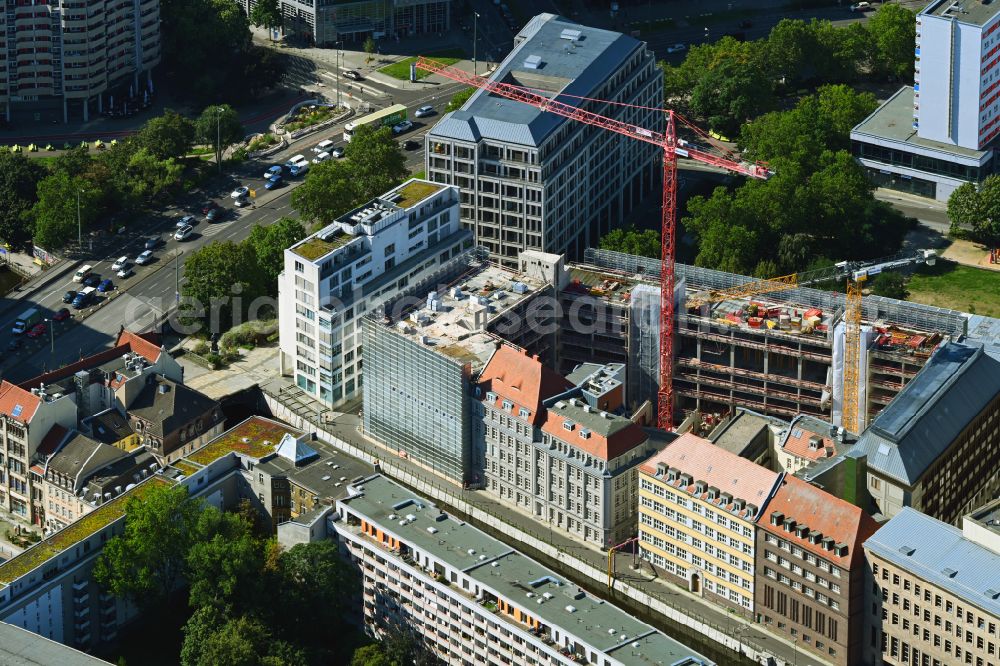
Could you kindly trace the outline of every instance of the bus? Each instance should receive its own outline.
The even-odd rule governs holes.
[[[354,132],[358,127],[371,125],[377,129],[381,127],[392,126],[397,124],[407,119],[407,107],[401,104],[395,104],[388,107],[353,121],[346,124],[344,129],[343,136],[345,141],[350,142],[352,136]]]

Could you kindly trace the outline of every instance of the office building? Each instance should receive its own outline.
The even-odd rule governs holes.
[[[949,342],[939,347],[921,371],[905,386],[897,397],[858,439],[851,455],[866,455],[868,472],[867,488],[879,511],[887,518],[892,518],[906,505],[944,522],[957,524],[963,515],[993,498],[1000,490],[1000,348],[975,346]]]
[[[326,405],[338,405],[362,396],[361,322],[366,312],[400,295],[435,285],[463,251],[471,249],[471,234],[461,229],[458,220],[458,191],[454,188],[413,179],[345,214],[316,233],[285,250],[284,269],[278,280],[279,300],[280,367],[282,374],[294,376],[296,385]]]
[[[881,652],[881,663],[889,665],[926,664],[930,666],[950,666],[960,664],[984,666],[1000,663],[1000,501],[993,502],[963,517],[962,528],[946,524],[909,507],[904,508],[863,544],[875,579],[876,592],[867,633],[872,646]]]
[[[608,393],[620,392],[621,382],[607,376],[598,393],[593,392],[594,380],[577,387],[527,353],[502,344],[479,375],[474,400],[473,449],[484,455],[485,490],[539,522],[605,549],[636,535],[637,467],[657,450],[652,437],[626,417],[607,411],[620,409],[620,396],[608,398]],[[584,382],[601,374],[584,371]]]
[[[112,95],[119,94],[121,100],[132,85],[134,94],[150,85],[152,69],[160,62],[160,0],[115,0],[107,3],[41,2],[8,2],[0,20],[0,57],[6,66],[0,70],[0,100],[4,105],[7,121],[23,107],[24,116],[39,109],[57,105],[61,106],[64,122],[68,121],[70,112],[88,122],[91,111],[101,112]]]
[[[714,445],[705,439],[685,433],[641,466],[639,472],[639,534],[640,554],[668,578],[691,591],[749,618],[755,607],[755,523],[779,486],[780,475]]]
[[[997,87],[1000,13],[993,5],[975,0],[934,0],[916,15],[915,85],[903,87],[851,132],[852,150],[877,186],[906,191],[943,201],[964,182],[978,183],[997,170],[993,141],[1000,131],[1000,91]]]
[[[426,135],[425,169],[430,180],[455,185],[461,190],[461,222],[475,233],[476,244],[486,248],[494,261],[515,268],[521,250],[536,250],[579,259],[586,247],[597,246],[597,240],[617,225],[647,195],[659,196],[662,154],[656,146],[478,90],[459,110],[446,114]],[[514,48],[490,75],[491,80],[527,87],[569,104],[653,131],[664,131],[663,114],[656,111],[663,102],[663,80],[652,53],[643,42],[619,33],[584,26],[552,14],[538,14],[516,35]],[[621,105],[583,102],[582,98],[614,101]]]
[[[427,649],[445,664],[527,665],[532,664],[595,664],[599,666],[652,666],[656,664],[703,666],[712,663],[706,658],[509,547],[382,476],[372,476],[356,484],[356,492],[338,501],[329,526],[363,578],[363,605],[366,630],[381,638],[409,630],[421,639]]]
[[[421,300],[411,300],[398,307],[393,302],[364,320],[364,346],[367,357],[364,390],[364,432],[394,455],[402,456],[458,485],[482,486],[482,454],[472,452],[472,383],[504,340],[545,359],[554,347],[556,320],[551,309],[532,307],[539,297],[550,295],[565,275],[561,257],[525,251],[518,272],[470,257],[453,267],[448,280],[431,291],[417,292]]]
[[[796,643],[802,651],[839,666],[873,665],[879,663],[865,627],[868,615],[867,592],[871,583],[862,543],[879,528],[874,520],[861,509],[793,476],[785,474],[767,507],[756,520],[756,617],[768,630]]]
[[[400,38],[417,35],[447,32],[451,27],[451,0],[345,0],[334,3],[321,0],[278,0],[284,22],[281,31],[285,36],[309,42],[322,47],[338,46],[359,50],[366,38],[371,37],[378,42],[385,39],[394,44]],[[239,0],[238,4],[249,14],[256,4],[256,0]]]

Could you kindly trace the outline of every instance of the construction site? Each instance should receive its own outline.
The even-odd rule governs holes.
[[[846,294],[802,287],[738,297],[728,296],[753,280],[745,276],[677,264],[673,387],[677,415],[713,422],[737,407],[747,407],[766,414],[784,417],[807,414],[840,424],[844,395]],[[601,250],[588,250],[584,263],[570,266],[570,283],[560,291],[563,318],[557,345],[558,369],[564,374],[583,361],[626,363],[627,367],[627,402],[630,410],[655,397],[659,373],[659,261]],[[869,295],[863,301],[859,357],[858,397],[859,431],[886,406],[924,365],[940,341],[965,336],[967,319],[964,313]]]

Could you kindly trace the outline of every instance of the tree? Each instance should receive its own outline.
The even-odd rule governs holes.
[[[908,293],[905,287],[905,279],[903,275],[894,271],[887,271],[881,273],[875,277],[871,284],[871,289],[873,293],[877,295],[900,300],[905,299]]]
[[[167,108],[162,115],[151,119],[143,125],[137,136],[138,144],[149,151],[152,155],[161,160],[183,157],[188,154],[194,141],[195,131],[194,123],[189,119]]]
[[[55,158],[52,167],[52,173],[62,172],[72,177],[80,176],[86,173],[93,161],[93,157],[90,154],[88,146],[80,145],[65,151]]]
[[[148,201],[172,188],[180,182],[184,167],[173,158],[159,159],[150,151],[146,148],[141,148],[132,155],[128,163],[128,185],[133,196]]]
[[[323,224],[330,222],[336,217],[354,207],[357,195],[352,170],[347,161],[338,161],[328,160],[312,167],[308,170],[305,180],[292,192],[291,203],[304,219]]]
[[[610,250],[641,256],[653,258],[661,258],[661,247],[660,232],[650,229],[640,231],[633,226],[626,228],[621,228],[613,230],[600,239],[599,245],[601,249]]]
[[[36,163],[20,153],[14,153],[5,150],[0,152],[0,239],[16,249],[22,248],[30,241],[32,234],[32,225],[29,212],[37,200],[37,188],[46,171]]]
[[[200,514],[196,531],[200,538],[191,544],[185,559],[189,589],[189,603],[194,608],[213,606],[221,610],[238,613],[252,610],[264,601],[263,581],[260,574],[263,568],[265,552],[261,542],[253,533],[253,526],[236,513],[222,513],[213,507],[208,507]]]
[[[454,94],[444,109],[445,113],[455,111],[460,109],[470,97],[474,94],[477,89],[473,87],[467,87]]]
[[[325,540],[317,542],[298,544],[281,555],[279,563],[280,573],[280,611],[276,626],[279,633],[298,645],[329,643],[328,637],[316,636],[311,627],[316,626],[334,626],[344,611],[345,602],[352,594],[350,583],[357,581],[350,577],[333,541]]]
[[[736,133],[743,123],[767,110],[773,102],[773,81],[767,70],[759,60],[739,59],[727,57],[705,71],[691,91],[690,100],[691,111],[705,120],[712,129],[728,134]]]
[[[285,60],[278,52],[273,49],[254,45],[246,52],[242,61],[242,72],[240,77],[245,83],[245,88],[251,95],[256,96],[278,85],[284,76],[286,67]]]
[[[181,665],[189,666],[305,666],[307,661],[303,651],[273,636],[268,626],[258,619],[251,616],[239,616],[231,619],[210,606],[196,610],[184,627],[184,638],[181,654]]]
[[[80,177],[72,177],[64,172],[55,172],[39,182],[37,190],[39,199],[32,208],[30,213],[34,230],[33,239],[35,244],[50,251],[62,248],[72,239],[77,238],[80,228],[88,228],[97,217],[98,211],[97,202],[101,193],[90,186]]]
[[[256,259],[250,246],[227,241],[210,243],[193,252],[185,261],[184,270],[186,280],[181,289],[182,296],[196,303],[224,330],[230,328],[237,314],[242,320],[253,299],[266,292],[260,272],[256,269]],[[233,298],[239,296],[240,309],[235,312]],[[193,311],[191,306],[182,308],[189,316]]]
[[[366,56],[366,62],[371,62],[377,49],[377,46],[374,40],[370,35],[365,40],[363,44],[363,49],[367,55]]]
[[[358,192],[357,201],[362,203],[382,194],[402,182],[409,174],[406,164],[406,159],[393,137],[390,129],[386,127],[374,129],[369,125],[358,129],[352,137],[348,162],[353,173],[353,179]]]
[[[349,665],[351,666],[397,666],[389,658],[380,644],[375,643],[356,648]]]
[[[947,209],[951,224],[952,234],[962,228],[969,229],[975,239],[993,247],[1000,245],[1000,176],[990,175],[980,184],[965,183],[955,190],[949,198]]]
[[[771,30],[766,42],[767,59],[776,74],[785,77],[793,86],[810,77],[815,72],[814,60],[818,46],[817,41],[817,26],[801,20],[783,19]]]
[[[278,0],[257,0],[249,16],[250,21],[254,26],[267,28],[270,34],[274,28],[280,28],[283,24],[283,17]]]
[[[268,226],[255,225],[246,241],[251,247],[256,257],[257,265],[262,274],[262,281],[268,288],[270,292],[276,294],[278,276],[284,268],[284,250],[306,237],[306,230],[299,221],[288,217],[284,217]]]
[[[227,104],[208,106],[195,122],[196,137],[201,142],[214,147],[216,155],[216,162],[220,164],[225,147],[237,142],[243,138],[245,131],[237,113],[232,107]]]
[[[876,72],[885,76],[907,80],[912,79],[914,71],[914,46],[916,39],[916,22],[914,12],[898,4],[883,3],[872,17],[867,21],[866,27],[872,38],[875,46],[876,56],[874,64]]]
[[[196,530],[202,509],[201,502],[189,497],[186,486],[180,485],[170,486],[154,485],[140,496],[132,495],[126,500],[125,509],[126,518],[124,533],[111,538],[104,547],[95,564],[94,577],[99,584],[117,597],[124,597],[145,608],[154,607],[165,603],[182,582],[188,550],[197,537]]]

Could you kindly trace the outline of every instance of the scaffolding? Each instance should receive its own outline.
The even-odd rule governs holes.
[[[866,296],[863,300],[863,320],[870,322],[883,321],[918,330],[936,331],[955,337],[967,335],[968,317],[962,312],[877,296]],[[585,252],[585,262],[599,268],[614,270],[650,281],[659,280],[660,260],[606,250],[588,248]],[[843,312],[846,306],[846,294],[829,292],[807,287],[798,288],[756,295],[771,301],[821,309],[830,313]],[[676,264],[677,279],[685,279],[689,288],[717,291],[731,290],[754,280],[750,277],[706,268]]]

